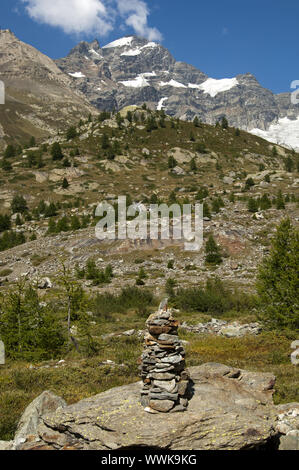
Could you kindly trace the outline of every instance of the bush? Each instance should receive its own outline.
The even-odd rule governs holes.
[[[251,177],[247,179],[245,183],[245,190],[248,190],[255,185],[254,181]]]
[[[72,126],[67,130],[66,137],[68,141],[75,138],[77,136],[77,132],[75,127],[73,126]]]
[[[123,288],[121,293],[119,295],[109,294],[111,293],[98,294],[95,300],[94,305],[94,309],[95,315],[101,316],[113,313],[124,313],[131,309],[136,309],[140,314],[144,314],[148,307],[152,306],[156,303],[155,299],[153,295],[150,291],[145,288],[141,289],[137,287],[129,287],[127,288]]]
[[[61,147],[59,143],[58,142],[54,142],[51,148],[51,154],[53,161],[60,160],[62,160],[63,159],[63,155]]]
[[[1,169],[4,171],[8,172],[12,170],[12,166],[10,162],[6,159],[8,158],[3,158],[1,161]]]
[[[9,216],[7,215],[1,215],[0,213],[0,233],[4,231],[10,230],[11,226],[11,221]]]
[[[61,349],[65,341],[61,331],[61,326],[58,321],[56,312],[52,312],[48,307],[42,307],[36,289],[29,285],[25,281],[21,281],[1,298],[0,315],[0,335],[5,343],[7,356],[14,359],[18,358],[28,360],[44,360],[56,357],[61,353]]]
[[[14,146],[10,144],[6,147],[6,149],[4,153],[4,158],[11,158],[15,156],[16,155],[16,151]]]
[[[8,231],[3,233],[2,237],[0,237],[0,251],[3,251],[14,247],[22,244],[26,242],[26,239],[23,233],[21,232]]]
[[[22,214],[28,210],[27,203],[23,196],[19,195],[15,195],[11,204],[11,209],[13,214],[18,213],[22,213]]]
[[[77,266],[76,270],[77,274],[77,277],[81,279],[85,278],[88,280],[92,280],[95,286],[96,285],[103,284],[111,282],[111,280],[113,276],[113,270],[111,265],[105,266],[107,267],[103,270],[98,269],[94,260],[90,258],[87,262],[85,268],[81,270]]]
[[[214,279],[209,279],[204,287],[199,287],[183,289],[184,288],[178,289],[172,301],[175,307],[187,311],[197,311],[203,313],[222,314],[231,310],[241,311],[245,309],[251,309],[255,304],[254,299],[251,297],[243,293],[241,295],[237,292],[233,292],[229,291],[218,277]]]

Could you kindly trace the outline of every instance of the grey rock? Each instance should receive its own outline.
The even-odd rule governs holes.
[[[232,368],[216,363],[190,368],[190,375],[193,382],[193,395],[189,402],[187,411],[181,413],[179,420],[175,412],[159,412],[154,416],[144,412],[144,407],[140,402],[140,382],[112,389],[69,406],[44,415],[38,428],[39,444],[56,450],[64,448],[70,441],[74,447],[87,450],[102,450],[121,449],[129,447],[154,447],[170,450],[185,450],[189,449],[200,450],[234,450],[257,449],[272,442],[274,446],[280,434],[274,429],[277,418],[277,410],[273,403],[271,390],[261,390],[260,384],[268,382],[269,377],[261,373],[242,372],[246,381],[228,377],[228,373]],[[36,442],[25,442],[20,448],[36,448]],[[255,408],[243,404],[245,399],[253,399],[256,404]]]
[[[48,413],[55,412],[58,408],[62,408],[66,407],[66,402],[61,398],[48,391],[45,391],[40,395],[27,407],[22,416],[19,422],[17,430],[15,435],[14,442],[14,448],[18,448],[22,444],[24,443],[29,436],[35,436],[37,433],[37,429],[42,415],[47,415]]]
[[[151,408],[157,411],[162,412],[169,412],[174,406],[174,402],[169,400],[150,400],[149,405]]]
[[[288,435],[286,436],[282,436],[280,437],[280,441],[279,450],[299,450],[299,436]]]

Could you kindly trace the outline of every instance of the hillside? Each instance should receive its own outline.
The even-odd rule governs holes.
[[[148,282],[159,289],[162,279],[172,274],[165,268],[165,257],[176,260],[176,270],[183,283],[197,282],[199,273],[203,280],[209,273],[204,264],[204,253],[183,253],[178,242],[172,247],[160,241],[134,243],[130,241],[100,242],[95,238],[93,213],[97,204],[103,200],[116,201],[119,195],[127,195],[134,203],[166,202],[170,200],[182,202],[205,201],[204,225],[205,235],[213,233],[222,247],[225,255],[224,262],[215,270],[222,278],[226,277],[233,282],[246,284],[254,275],[256,264],[267,247],[275,226],[281,217],[289,215],[294,222],[298,221],[298,156],[282,147],[274,147],[262,139],[233,128],[183,122],[166,116],[163,111],[153,113],[147,109],[136,108],[117,115],[102,114],[90,122],[82,121],[71,139],[61,135],[32,149],[25,149],[18,155],[3,160],[11,165],[11,170],[1,170],[0,180],[7,183],[0,193],[1,213],[11,214],[11,203],[17,193],[25,198],[27,207],[15,226],[17,213],[12,216],[12,228],[24,232],[26,239],[34,239],[30,243],[1,254],[4,265],[11,270],[7,280],[12,280],[28,270],[35,275],[54,275],[59,263],[55,251],[62,253],[71,263],[75,260],[82,264],[92,255],[114,260],[114,266],[125,283],[129,282],[136,268],[131,252],[138,248],[145,251],[141,257],[148,269],[156,274]],[[60,160],[53,160],[50,149],[54,141],[60,142],[63,155]],[[55,223],[67,216],[67,223],[60,234],[55,233]],[[276,200],[280,190],[285,201],[283,210],[276,209]],[[43,259],[36,268],[32,264],[32,258],[40,252]],[[256,200],[258,204],[251,213],[247,207],[249,198]],[[57,206],[50,217],[44,209],[52,202]],[[72,216],[77,216],[82,221],[73,225],[78,229],[73,231],[70,224]],[[120,286],[118,277],[111,283],[111,288]],[[160,248],[164,253],[164,263],[158,260]],[[156,128],[149,130],[149,123],[153,118]],[[61,187],[65,177],[69,186]],[[120,253],[125,264],[119,265]],[[266,207],[261,201],[264,196]]]
[[[145,319],[165,296],[172,296],[178,319],[183,323],[179,334],[186,342],[187,366],[211,362],[222,362],[234,367],[270,372],[277,377],[275,403],[298,402],[298,383],[289,357],[291,340],[297,332],[263,331],[258,335],[255,290],[257,266],[268,251],[271,238],[279,221],[288,215],[295,226],[299,223],[298,193],[298,154],[241,130],[227,126],[226,120],[216,126],[195,122],[186,122],[166,115],[163,111],[152,111],[146,106],[125,108],[118,114],[105,112],[87,118],[79,113],[76,125],[48,139],[38,139],[35,147],[28,148],[26,136],[20,149],[8,146],[0,162],[0,330],[7,352],[6,366],[1,366],[0,407],[0,439],[12,439],[19,419],[26,406],[44,390],[49,389],[61,396],[70,404],[117,386],[138,380],[138,358],[141,353]],[[185,252],[182,241],[135,241],[125,240],[101,241],[96,238],[94,210],[100,201],[116,202],[118,195],[127,195],[130,202],[140,203],[171,202],[204,202],[204,248],[199,252]],[[214,236],[221,252],[222,263],[206,263],[206,247],[210,233]],[[22,339],[16,330],[17,318],[21,318]],[[229,328],[226,334],[215,333],[220,326]],[[188,289],[196,289],[194,306]],[[204,334],[197,330],[202,321],[206,327]]]
[[[5,83],[5,105],[0,105],[0,149],[5,148],[6,143],[12,140],[19,142],[29,141],[30,137],[45,138],[56,133],[75,121],[79,113],[87,115],[94,110],[81,93],[71,89],[71,78],[60,71],[52,60],[29,45],[22,42],[9,30],[0,30],[0,79]]]

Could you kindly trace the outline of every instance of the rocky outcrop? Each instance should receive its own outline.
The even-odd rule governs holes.
[[[215,363],[210,363],[189,368],[192,384],[192,394],[187,411],[183,413],[165,413],[151,414],[145,413],[140,401],[140,382],[125,386],[115,388],[66,407],[61,406],[53,412],[46,408],[37,426],[29,427],[25,442],[18,445],[18,449],[66,449],[111,450],[131,448],[135,449],[150,447],[173,450],[185,449],[202,450],[213,450],[224,449],[228,450],[278,448],[281,431],[276,427],[279,423],[277,416],[282,410],[274,406],[272,398],[275,377],[269,373],[254,373]]]
[[[58,408],[62,408],[66,406],[66,402],[61,398],[48,391],[45,391],[30,404],[28,405],[21,418],[13,441],[8,442],[0,441],[0,450],[17,450],[22,448],[24,444],[30,442],[34,446],[37,441],[37,444],[40,440],[38,436],[38,427],[41,421],[41,416],[42,416],[48,413],[55,412]]]
[[[181,328],[193,333],[202,334],[213,334],[227,337],[228,338],[240,337],[244,336],[248,334],[254,335],[258,335],[262,330],[260,323],[256,322],[251,323],[247,324],[242,324],[237,321],[233,322],[229,322],[222,320],[212,318],[210,322],[204,323],[199,323],[196,325],[189,325],[185,322],[181,323]]]

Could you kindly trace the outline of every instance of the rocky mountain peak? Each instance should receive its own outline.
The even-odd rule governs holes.
[[[82,41],[71,50],[67,57],[89,55],[91,51],[93,51],[100,52],[101,48],[99,43],[97,39],[94,39],[92,42]]]
[[[6,37],[7,38],[11,37],[16,38],[16,37],[13,32],[9,29],[3,29],[5,30],[0,29],[0,39],[2,36],[2,38]]]
[[[280,119],[292,117],[294,121],[299,115],[299,105],[293,106],[290,99],[290,94],[276,95],[261,86],[256,77],[251,73],[240,74],[234,77],[214,78],[207,75],[196,67],[176,60],[163,45],[138,36],[124,36],[101,47],[96,43],[80,43],[67,57],[55,62],[63,71],[73,77],[73,85],[85,94],[91,103],[101,110],[121,109],[125,106],[140,105],[146,102],[153,109],[164,109],[167,114],[187,120],[193,120],[196,115],[204,122],[212,124],[226,115],[230,125],[247,130],[257,130],[268,131],[272,124],[280,123]],[[284,122],[284,144],[290,142],[285,128],[289,124]],[[282,142],[279,136],[273,140]]]

